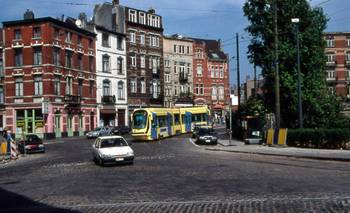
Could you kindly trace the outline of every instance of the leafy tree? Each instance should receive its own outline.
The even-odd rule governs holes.
[[[279,41],[278,45],[280,81],[280,101],[282,126],[287,127],[296,127],[298,124],[297,85],[296,40],[294,26],[290,19],[297,17],[300,18],[299,29],[300,51],[302,84],[302,96],[304,120],[305,127],[314,127],[327,126],[333,120],[339,116],[340,108],[339,102],[328,93],[326,84],[325,61],[325,43],[323,39],[323,34],[328,20],[324,14],[322,8],[318,7],[312,8],[307,0],[247,0],[243,8],[245,16],[249,19],[250,24],[246,29],[252,37],[250,45],[248,47],[248,52],[251,62],[262,68],[262,74],[265,78],[264,93],[264,102],[268,110],[274,112],[275,110],[275,88],[274,83],[275,75],[274,62],[275,58],[274,25],[274,3],[277,2],[278,32]]]

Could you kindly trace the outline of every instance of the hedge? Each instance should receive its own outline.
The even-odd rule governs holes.
[[[346,146],[346,143],[350,141],[350,129],[288,129],[287,140],[287,146],[301,147],[320,148],[325,148],[338,149]]]

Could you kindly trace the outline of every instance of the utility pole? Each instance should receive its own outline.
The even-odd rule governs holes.
[[[232,87],[230,87],[230,97],[229,101],[230,99],[229,108],[230,111],[229,112],[230,119],[229,117],[229,123],[230,121],[229,126],[229,135],[230,133],[229,138],[229,143],[231,146],[232,136],[232,100],[231,95]]]
[[[278,38],[277,11],[277,0],[274,0],[274,24],[275,42],[275,102],[276,124],[276,128],[280,129],[280,122],[281,118],[280,111],[280,92],[279,73],[279,64],[278,45]]]
[[[257,81],[256,70],[256,66],[254,63],[254,97],[257,98]]]
[[[240,86],[240,71],[239,66],[240,68],[239,63],[239,40],[238,33],[236,33],[236,53],[237,65],[236,63],[237,67],[237,83],[238,99],[238,111],[240,108],[241,95]]]

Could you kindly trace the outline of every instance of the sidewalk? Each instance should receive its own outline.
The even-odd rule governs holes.
[[[345,161],[350,162],[350,150],[336,150],[316,149],[312,149],[289,147],[279,147],[259,145],[245,145],[243,141],[232,140],[230,145],[229,140],[225,139],[219,139],[219,144],[215,147],[206,148],[206,150],[216,151],[220,151],[238,153],[254,154],[276,156],[282,156],[287,157],[302,158],[322,160]]]

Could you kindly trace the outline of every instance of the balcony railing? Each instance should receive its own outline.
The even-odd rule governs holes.
[[[327,61],[326,64],[328,66],[336,66],[336,62],[334,61]]]
[[[102,96],[102,103],[105,104],[115,104],[116,100],[115,95],[111,96]]]
[[[346,66],[350,66],[350,60],[346,60],[345,63]]]
[[[81,101],[81,97],[79,96],[70,95],[66,95],[65,94],[64,99],[65,104],[72,106],[75,106],[80,105]]]

